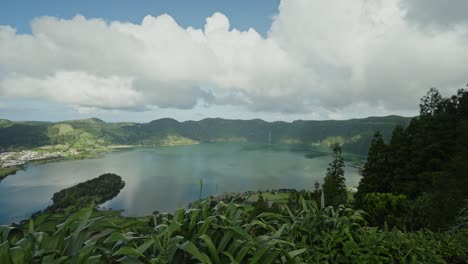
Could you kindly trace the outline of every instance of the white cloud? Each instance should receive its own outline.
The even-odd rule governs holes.
[[[66,20],[50,17],[37,18],[32,23],[32,35],[17,34],[11,26],[0,26],[0,95],[10,97],[40,97],[72,105],[80,109],[136,109],[167,108],[190,109],[202,102],[208,105],[237,105],[253,111],[291,113],[323,113],[324,117],[339,117],[341,111],[371,114],[416,109],[418,98],[432,85],[451,92],[465,83],[468,77],[468,27],[465,23],[435,31],[424,29],[407,20],[408,9],[403,0],[364,0],[342,1],[282,0],[268,36],[264,38],[253,29],[242,31],[231,28],[228,18],[218,12],[206,19],[205,29],[181,28],[170,15],[146,16],[139,25],[120,21],[108,22],[101,19],[89,19],[79,16]]]
[[[81,72],[68,72],[58,72],[52,76],[48,76],[43,79],[30,77],[16,76],[2,81],[3,92],[5,96],[20,97],[41,97],[50,98],[56,101],[62,102],[74,105],[87,106],[91,106],[103,108],[132,108],[138,106],[143,100],[143,94],[132,89],[132,79],[115,76],[111,76],[106,78],[96,76]]]
[[[468,78],[468,69],[465,62],[468,58],[468,26],[439,32],[427,32],[408,23],[405,19],[405,10],[401,8],[401,1],[394,0],[386,1],[381,0],[371,1],[316,1],[299,0],[295,1],[281,1],[280,13],[274,22],[269,37],[276,40],[285,51],[297,60],[301,60],[303,66],[314,72],[318,77],[316,85],[310,86],[313,94],[319,97],[324,105],[341,107],[358,102],[381,105],[390,110],[398,108],[408,109],[417,107],[417,99],[424,94],[429,87],[436,86],[443,90],[448,89],[452,92],[454,88],[461,88]]]

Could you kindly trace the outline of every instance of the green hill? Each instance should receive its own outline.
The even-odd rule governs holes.
[[[327,147],[336,142],[342,144],[345,151],[356,154],[365,155],[369,147],[370,140],[374,132],[378,130],[388,139],[395,125],[407,126],[411,118],[396,116],[387,116],[337,121],[306,121],[300,120],[292,122],[267,122],[259,119],[249,120],[231,120],[216,118],[210,118],[197,121],[191,121],[179,122],[173,119],[167,118],[152,121],[148,123],[108,123],[96,118],[58,122],[54,123],[46,122],[14,122],[7,120],[0,120],[0,149],[24,148],[48,145],[66,145],[76,148],[90,148],[98,146],[121,145],[160,145],[189,144],[199,142],[227,142],[231,141],[279,144],[288,144],[322,146]]]

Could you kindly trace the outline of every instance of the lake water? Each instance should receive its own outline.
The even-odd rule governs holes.
[[[197,199],[199,193],[200,179],[203,179],[203,196],[224,192],[236,192],[262,190],[281,188],[312,189],[316,180],[322,181],[331,157],[306,158],[304,152],[280,151],[267,148],[248,148],[243,144],[233,144],[221,143],[217,144],[205,144],[186,146],[143,148],[109,153],[99,158],[83,160],[71,160],[39,165],[31,165],[27,169],[9,177],[0,182],[0,225],[28,218],[31,214],[47,207],[51,202],[51,197],[55,192],[106,173],[115,173],[121,176],[127,184],[118,196],[102,205],[108,208],[124,210],[124,215],[137,216],[147,215],[156,210],[163,212],[170,212]],[[347,186],[357,186],[360,177],[356,168],[346,166],[345,172]]]

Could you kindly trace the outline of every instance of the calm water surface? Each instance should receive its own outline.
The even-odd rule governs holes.
[[[124,215],[138,216],[150,214],[154,211],[169,212],[181,206],[185,206],[198,198],[200,177],[203,179],[203,196],[213,195],[219,192],[236,192],[252,190],[282,188],[312,189],[315,180],[322,181],[331,157],[304,158],[304,152],[279,151],[268,149],[246,149],[244,144],[223,144],[219,143],[185,146],[138,149],[111,153],[96,159],[63,161],[41,165],[33,165],[15,175],[10,176],[0,182],[0,224],[9,223],[27,218],[33,213],[50,205],[53,193],[105,173],[115,173],[121,176],[127,184],[118,196],[102,205],[108,208],[124,210]],[[347,166],[345,175],[348,186],[357,186],[360,177],[356,168]]]

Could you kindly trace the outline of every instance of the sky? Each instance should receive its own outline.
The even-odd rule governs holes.
[[[468,0],[441,1],[437,0],[261,0],[257,1],[245,0],[155,0],[133,1],[113,0],[51,1],[0,0],[0,118],[15,120],[41,120],[54,121],[94,117],[109,121],[125,121],[146,122],[168,116],[181,121],[217,117],[234,119],[297,120],[347,119],[394,114],[408,116],[417,115],[419,100],[431,87],[436,87],[447,97],[468,83]]]

